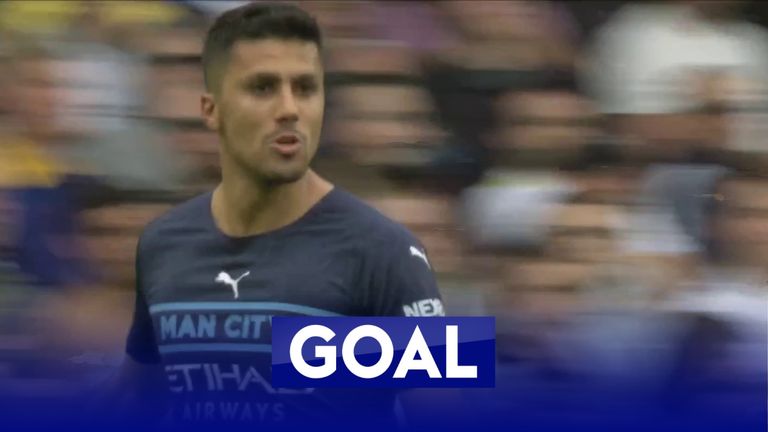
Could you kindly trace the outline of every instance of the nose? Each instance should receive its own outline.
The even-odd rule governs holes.
[[[298,119],[298,107],[292,90],[290,86],[284,86],[279,98],[277,113],[277,121],[282,123],[287,122],[296,122]]]

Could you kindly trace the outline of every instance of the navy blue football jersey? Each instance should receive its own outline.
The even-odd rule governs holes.
[[[164,368],[169,392],[173,397],[173,418],[180,421],[277,424],[337,418],[351,412],[391,419],[395,392],[333,389],[282,389],[271,386],[271,319],[275,316],[440,316],[445,313],[429,260],[423,246],[409,231],[337,186],[293,224],[264,234],[235,238],[224,235],[213,222],[210,192],[179,205],[147,226],[139,239],[136,267],[137,287],[134,318],[127,343],[127,354],[140,363],[159,363]]]

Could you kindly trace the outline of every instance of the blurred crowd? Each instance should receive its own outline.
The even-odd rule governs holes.
[[[768,8],[758,1],[570,2],[567,1],[297,1],[317,17],[325,33],[327,115],[316,170],[412,229],[426,245],[452,314],[497,315],[499,371],[511,374],[508,386],[520,389],[522,372],[537,383],[572,379],[616,383],[640,391],[675,391],[685,385],[702,391],[727,388],[728,397],[764,390],[768,323],[768,177]],[[55,381],[29,376],[7,359],[54,345],[69,353],[70,366],[109,366],[119,355],[131,312],[134,248],[142,226],[174,204],[212,187],[218,180],[217,138],[199,120],[200,52],[205,28],[217,14],[242,1],[0,1],[0,183],[0,383],[0,391],[55,392]]]

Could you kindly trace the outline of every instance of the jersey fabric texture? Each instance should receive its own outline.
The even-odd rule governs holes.
[[[298,220],[272,232],[246,237],[228,237],[218,229],[212,217],[210,192],[181,204],[148,225],[139,239],[136,264],[137,289],[134,317],[127,343],[127,354],[140,363],[159,363],[164,368],[173,402],[173,418],[180,421],[279,424],[337,418],[351,414],[392,420],[395,390],[311,389],[282,389],[271,386],[271,317],[276,316],[430,316],[445,315],[439,293],[425,249],[409,231],[337,186]]]

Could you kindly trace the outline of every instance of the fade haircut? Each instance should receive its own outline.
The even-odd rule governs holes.
[[[232,47],[239,41],[244,40],[278,39],[303,41],[316,44],[319,51],[322,47],[321,32],[315,19],[308,13],[295,5],[284,3],[275,3],[260,2],[250,3],[228,11],[219,16],[209,30],[205,39],[202,56],[202,62],[206,89],[210,91],[218,89],[223,71],[228,62]]]

